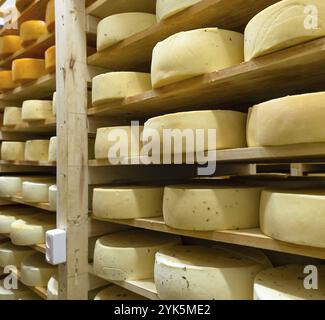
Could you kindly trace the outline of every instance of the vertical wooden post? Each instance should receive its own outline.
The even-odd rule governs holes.
[[[56,52],[57,56],[56,83],[58,111],[57,118],[58,151],[57,172],[58,196],[57,223],[58,227],[67,230],[67,260],[66,264],[59,266],[59,299],[79,299],[84,300],[88,298],[88,176],[88,141],[87,118],[86,40],[85,27],[85,0],[56,0]]]

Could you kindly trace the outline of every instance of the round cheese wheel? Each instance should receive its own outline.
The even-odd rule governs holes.
[[[56,181],[50,180],[46,182],[23,182],[22,187],[22,196],[24,200],[24,201],[32,203],[48,203],[49,201],[49,196],[48,192],[49,188]]]
[[[17,83],[23,84],[23,83],[36,80],[40,78],[46,74],[45,63],[46,62],[42,59],[37,59],[26,58],[22,59],[17,59],[12,62],[12,77],[14,82]]]
[[[50,139],[49,148],[49,154],[48,161],[53,162],[57,161],[57,137],[53,137]]]
[[[135,12],[129,12],[127,13],[123,13],[112,15],[100,21],[98,25],[97,32],[97,50],[101,51],[127,38],[148,28],[156,23],[156,16],[152,14],[147,13]]]
[[[27,8],[33,1],[34,0],[16,0],[15,3],[15,5],[19,12],[21,12]]]
[[[22,49],[21,40],[20,36],[12,35],[6,35],[8,36],[4,36],[0,37],[0,58],[3,59],[7,58],[8,57],[18,51]]]
[[[8,70],[0,70],[0,90],[1,92],[14,89],[17,85],[13,80],[13,78],[12,71]]]
[[[56,267],[46,263],[44,254],[40,253],[34,253],[34,254],[24,259],[21,264],[21,282],[27,286],[38,287],[46,287],[49,280],[56,271]]]
[[[22,45],[25,47],[36,41],[43,36],[48,34],[48,32],[46,24],[44,21],[36,20],[30,20],[22,23],[20,27],[20,36],[22,41]]]
[[[157,0],[156,15],[157,13],[157,21],[165,20],[166,19],[188,8],[201,1],[202,0]]]
[[[48,157],[49,145],[50,141],[48,140],[28,140],[30,141],[26,141],[25,152],[25,160],[28,161],[48,161]]]
[[[47,286],[47,300],[58,300],[58,279],[56,274],[49,279]]]
[[[95,218],[102,219],[130,219],[161,216],[162,214],[163,187],[145,187],[135,186],[129,187],[95,188],[93,194],[93,214]]]
[[[173,228],[178,229],[196,231],[203,231],[226,230],[255,228],[259,226],[259,209],[261,188],[204,186],[171,186],[165,188],[164,194],[163,209],[164,219],[167,225]]]
[[[56,92],[53,93],[52,108],[52,112],[53,116],[57,117],[56,116],[56,112],[57,114],[56,107]]]
[[[54,73],[56,70],[56,48],[57,47],[53,46],[51,47],[45,51],[45,67],[47,72],[50,73]]]
[[[205,151],[212,149],[208,147],[209,135],[209,129],[216,129],[216,136],[215,140],[217,149],[239,148],[247,146],[245,134],[247,117],[246,114],[236,111],[222,110],[207,110],[205,111],[195,111],[170,114],[149,119],[145,124],[144,129],[145,134],[147,129],[152,129],[157,130],[160,134],[162,142],[163,139],[164,130],[168,129],[175,130],[184,130],[189,129],[193,130],[193,136],[195,141],[196,134],[196,130],[200,129],[204,131],[204,141],[202,141],[201,146],[196,143],[191,146],[186,146],[186,139],[182,139],[182,150],[176,150],[178,152],[171,152],[173,153],[177,153]],[[172,151],[175,151],[175,146],[174,141],[172,141]]]
[[[1,143],[1,158],[2,160],[11,161],[20,161],[24,160],[25,142],[18,142],[6,141]]]
[[[99,105],[108,102],[120,99],[139,94],[152,89],[150,77],[150,74],[146,73],[132,72],[109,72],[111,73],[102,74],[97,76],[93,78],[92,85],[92,102],[93,106]]]
[[[279,267],[263,270],[256,277],[254,283],[254,299],[257,300],[324,300],[325,294],[325,267],[322,265],[317,266],[318,276],[317,282],[318,286],[318,290],[306,289],[304,285],[304,280],[309,275],[304,273],[305,265],[287,265]]]
[[[293,144],[308,143],[325,142],[325,129],[324,125],[325,117],[325,92],[319,92],[317,93],[305,94],[301,95],[289,96],[268,101],[254,106],[250,111],[248,119],[247,134],[247,142],[250,147],[287,145]],[[308,110],[308,116],[306,116],[306,110]]]
[[[45,19],[46,24],[48,29],[50,32],[54,32],[55,28],[55,0],[49,0],[46,8]]]
[[[48,119],[52,117],[52,101],[36,100],[28,100],[23,102],[22,109],[22,119],[27,122],[44,120]]]
[[[313,0],[312,2],[308,0],[284,0],[273,4],[257,14],[247,25],[245,31],[245,60],[248,61],[256,57],[286,48],[321,37],[325,36],[325,4],[323,0]],[[315,8],[317,12],[313,9]]]
[[[4,301],[17,300],[41,300],[41,299],[38,295],[33,292],[28,288],[23,285],[24,284],[19,283],[19,287],[16,289],[5,289],[3,280],[0,280],[0,300]]]
[[[49,187],[49,192],[48,190],[49,198],[49,204],[52,211],[56,211],[57,205],[57,186],[55,185],[53,185]]]
[[[154,278],[159,298],[163,300],[249,300],[253,299],[253,285],[255,276],[264,269],[271,267],[271,264],[265,255],[258,250],[240,247],[235,249],[224,246],[216,247],[212,248],[200,246],[177,246],[168,250],[161,250],[156,255]]]
[[[95,142],[95,158],[99,160],[102,159],[108,159],[109,152],[114,145],[116,144],[117,140],[115,133],[125,137],[125,142],[127,146],[127,150],[121,149],[117,156],[121,157],[138,156],[140,155],[140,151],[142,147],[141,139],[141,135],[143,130],[142,126],[139,127],[139,132],[135,132],[135,131],[131,129],[131,126],[123,126],[119,127],[113,127],[101,128],[97,129],[96,141]],[[111,135],[111,140],[109,140],[109,135]],[[138,145],[138,148],[135,146]]]
[[[261,229],[263,233],[275,239],[287,242],[301,245],[325,248],[325,233],[323,232],[325,227],[325,194],[324,190],[302,190],[298,191],[278,190],[264,190],[261,195],[260,218]]]
[[[96,243],[94,255],[94,271],[96,275],[107,280],[114,280],[118,281],[129,280],[136,280],[152,278],[153,276],[155,253],[161,249],[168,248],[180,243],[180,237],[154,232],[141,230],[131,230],[107,235],[99,239]]]
[[[27,247],[22,247],[16,246],[10,243],[11,242],[5,242],[7,243],[0,244],[0,266],[4,268],[4,267],[9,266],[14,266],[18,268],[20,268],[21,263],[23,259],[29,256],[34,254],[36,252],[32,249]]]
[[[8,177],[1,176],[0,179],[0,197],[11,197],[16,195],[21,192],[21,187],[22,183],[21,178],[17,177],[12,177],[8,176]]]
[[[137,294],[127,290],[121,287],[113,285],[110,285],[110,286],[102,290],[95,296],[94,300],[147,300],[147,299]]]
[[[21,122],[22,118],[22,108],[16,107],[6,107],[4,111],[3,120],[3,126],[15,126],[19,124]]]
[[[55,229],[56,224],[55,223],[55,217],[42,213],[41,214],[35,215],[27,218],[17,220],[11,224],[10,233],[10,238],[13,244],[18,245],[24,246],[41,244],[45,244],[45,234],[47,230]]]
[[[190,78],[204,74],[216,71],[239,64],[244,60],[243,53],[243,35],[236,32],[214,28],[206,28],[177,33],[160,42],[154,47],[153,52],[151,70],[151,76],[153,88],[158,88]]]

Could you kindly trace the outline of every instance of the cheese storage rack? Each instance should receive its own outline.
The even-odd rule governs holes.
[[[324,38],[315,40],[267,55],[245,63],[159,89],[151,91],[97,107],[88,106],[87,91],[91,91],[91,79],[96,75],[112,70],[145,71],[149,70],[152,49],[156,43],[177,32],[204,27],[214,26],[242,32],[245,26],[254,15],[277,1],[273,0],[203,0],[182,12],[99,53],[95,49],[97,23],[103,18],[111,14],[130,11],[130,7],[123,1],[95,0],[56,0],[56,33],[22,52],[17,52],[15,57],[24,57],[55,43],[57,48],[56,76],[50,75],[1,95],[0,99],[3,106],[9,101],[21,101],[25,99],[49,97],[55,89],[57,93],[57,119],[36,128],[21,127],[2,131],[3,140],[22,134],[38,135],[43,132],[56,132],[58,139],[57,163],[12,163],[0,162],[1,167],[16,170],[36,170],[42,172],[56,168],[58,191],[57,227],[67,230],[67,262],[59,267],[60,299],[87,299],[89,290],[107,284],[92,276],[93,270],[88,260],[88,238],[103,235],[111,223],[178,235],[191,239],[215,241],[316,258],[325,259],[325,249],[294,245],[268,238],[258,229],[235,231],[209,232],[191,232],[176,230],[168,227],[161,218],[126,220],[96,221],[91,218],[88,187],[98,185],[138,182],[153,182],[153,177],[163,184],[195,178],[196,166],[184,165],[151,165],[147,166],[137,165],[113,166],[106,161],[94,160],[88,157],[88,138],[94,136],[97,128],[112,125],[122,125],[133,119],[143,120],[156,115],[177,111],[200,110],[212,105],[221,105],[226,109],[245,111],[253,104],[289,94],[324,90],[325,66]],[[297,146],[262,148],[248,148],[218,151],[215,158],[209,160],[217,162],[217,176],[225,176],[238,182],[243,179],[264,182],[283,179],[300,183],[316,182],[322,184],[324,178],[310,178],[305,174],[311,172],[325,173],[325,143],[319,143],[306,146]],[[158,299],[153,279],[142,281],[114,282],[118,285],[150,299]],[[32,12],[44,1],[38,0],[28,10]],[[9,66],[10,59],[0,62],[1,67]],[[21,199],[10,199],[14,202],[22,203]]]

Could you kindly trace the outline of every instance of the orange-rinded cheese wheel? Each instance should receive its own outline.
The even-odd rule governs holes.
[[[18,85],[14,83],[12,77],[12,71],[8,70],[3,70],[1,71],[0,72],[0,91],[10,90],[15,88]]]
[[[49,32],[53,32],[55,28],[55,0],[49,0],[49,1],[46,8],[46,15],[45,19]]]
[[[56,66],[56,48],[57,47],[53,46],[49,48],[48,48],[45,53],[45,66],[46,70],[48,73],[52,73],[55,72]]]
[[[41,37],[47,34],[48,34],[48,32],[47,27],[45,22],[40,20],[29,20],[21,24],[20,29],[20,36],[22,41],[22,45],[25,47],[36,41]]]
[[[22,83],[30,81],[36,80],[46,74],[45,64],[45,60],[41,59],[37,59],[25,58],[23,59],[17,59],[13,61],[12,66],[12,77],[14,82],[18,83]]]
[[[0,58],[5,58],[20,50],[21,48],[22,50],[21,40],[20,36],[14,35],[9,35],[1,37],[0,38]]]
[[[27,8],[33,1],[34,0],[16,0],[16,7],[19,12],[21,12]]]

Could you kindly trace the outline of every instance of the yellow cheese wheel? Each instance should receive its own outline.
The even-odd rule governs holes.
[[[16,107],[5,107],[5,108],[3,116],[3,126],[15,126],[19,124],[21,122],[22,108]]]
[[[47,27],[49,31],[49,32],[53,32],[55,28],[55,0],[49,0],[49,1],[47,5],[46,10],[45,20]]]
[[[14,35],[8,35],[6,36],[0,37],[0,58],[2,59],[7,57],[20,50],[21,48],[22,50],[21,40],[20,36]]]
[[[12,71],[8,70],[3,70],[1,71],[0,72],[0,91],[10,90],[15,88],[18,85],[16,84],[15,84],[12,78]]]
[[[20,142],[6,141],[1,143],[1,160],[12,161],[20,161],[24,160],[25,142]]]
[[[22,59],[18,59],[13,61],[12,66],[12,77],[14,82],[19,83],[23,83],[31,81],[36,80],[46,74],[45,63],[46,62],[42,59],[37,59],[26,58]]]
[[[28,140],[30,141],[26,141],[25,154],[25,160],[28,161],[48,161],[48,156],[49,146],[50,140]]]
[[[22,45],[25,47],[36,41],[41,37],[47,34],[48,34],[48,32],[47,27],[45,22],[40,20],[29,20],[21,24],[20,29],[20,36],[22,41]]]
[[[34,0],[16,0],[16,4],[15,5],[19,12],[21,12],[27,8],[33,1]]]
[[[47,72],[50,73],[54,73],[56,69],[56,48],[57,47],[53,46],[49,48],[45,51],[45,67]]]

